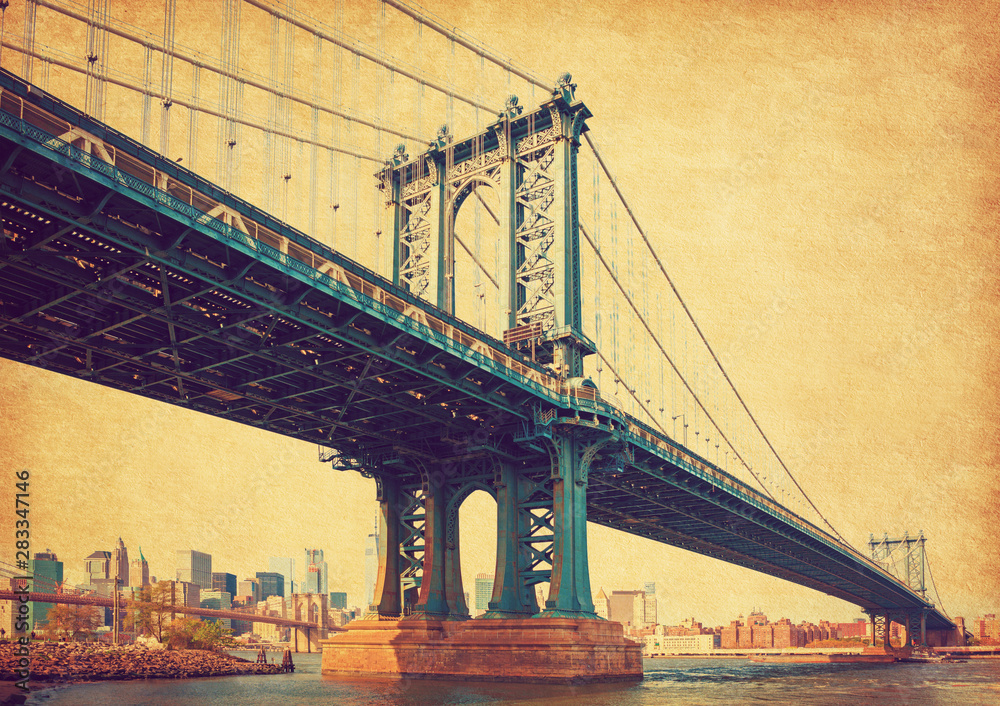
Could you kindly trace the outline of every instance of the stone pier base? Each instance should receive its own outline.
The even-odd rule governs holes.
[[[546,683],[585,683],[642,680],[641,645],[624,638],[621,624],[595,619],[535,618],[531,619],[485,619],[462,621],[443,621],[407,619],[395,621],[355,621],[347,626],[347,631],[322,642],[322,673],[326,675]]]

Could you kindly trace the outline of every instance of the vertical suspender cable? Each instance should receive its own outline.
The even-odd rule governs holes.
[[[189,116],[188,145],[188,168],[197,173],[198,162],[197,157],[199,152],[197,143],[198,127],[198,115],[199,111],[195,109],[189,109]],[[199,64],[192,65],[192,105],[199,106],[200,80],[201,68]]]
[[[318,196],[317,192],[318,176],[318,156],[316,144],[319,139],[319,108],[314,106],[311,110],[311,137],[313,144],[309,146],[310,154],[309,185],[308,196],[308,217],[309,221],[308,234],[312,237],[316,237],[317,231],[317,208]],[[322,74],[320,70],[322,63],[322,40],[317,34],[314,38],[313,65],[313,91],[322,91]]]
[[[635,216],[614,180],[589,135],[584,134],[585,138],[612,184],[619,198],[635,224],[646,246],[688,317],[701,340],[752,423],[768,448],[802,495],[817,514],[838,539],[846,545],[851,546],[830,523],[806,494],[777,452],[753,415],[715,354],[673,282],[667,273],[658,255],[639,224]]]
[[[167,157],[169,150],[170,124],[170,109],[172,105],[173,61],[174,38],[176,9],[176,0],[165,0],[165,8],[163,38],[164,52],[161,75],[161,98],[162,104],[160,138],[160,153]]]
[[[141,140],[142,144],[148,147],[150,146],[150,117],[152,97],[151,88],[151,76],[152,48],[148,43],[144,47],[144,66],[142,88],[142,111]]]
[[[339,202],[341,170],[340,165],[340,153],[335,150],[330,152],[330,170],[328,198],[328,204],[330,212],[330,244],[332,248],[337,246]],[[343,63],[343,49],[338,45],[334,45],[333,86],[331,101],[333,108],[339,108],[343,106],[343,83],[342,79]],[[341,131],[343,119],[333,114],[332,121],[332,142],[338,148],[341,144]],[[337,32],[341,34],[343,23],[343,0],[336,0],[334,12],[334,21]]]

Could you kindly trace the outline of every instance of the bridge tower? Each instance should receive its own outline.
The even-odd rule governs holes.
[[[914,591],[926,598],[926,582],[925,537],[921,529],[916,536],[911,536],[906,531],[903,537],[890,537],[886,534],[879,540],[870,534],[869,549],[873,561],[887,567]],[[890,623],[895,620],[906,628],[906,646],[917,644],[926,644],[926,611],[910,611],[895,613],[870,613],[872,624],[872,645],[889,646]]]
[[[455,314],[456,218],[463,205],[481,186],[494,190],[499,197],[500,211],[494,215],[501,233],[498,267],[504,343],[532,351],[535,358],[547,364],[559,377],[570,378],[583,376],[583,357],[597,350],[582,331],[577,155],[590,110],[574,96],[575,87],[568,73],[560,77],[551,99],[527,114],[512,95],[497,120],[482,133],[456,143],[446,126],[442,126],[426,152],[411,160],[401,144],[379,177],[379,186],[394,212],[393,282],[451,314]]]
[[[374,598],[366,619],[324,644],[324,671],[433,673],[450,676],[500,674],[531,676],[543,682],[642,678],[639,646],[623,639],[621,626],[598,619],[592,602],[587,547],[587,484],[590,471],[601,472],[619,450],[619,434],[608,420],[591,413],[583,422],[573,400],[600,400],[595,384],[582,376],[584,357],[597,351],[582,330],[577,154],[590,112],[574,95],[575,86],[567,73],[560,77],[550,99],[526,113],[512,95],[492,126],[471,138],[456,142],[443,126],[425,152],[411,159],[401,144],[377,178],[394,216],[393,283],[450,314],[456,314],[456,220],[460,209],[479,188],[492,189],[501,207],[492,215],[499,227],[498,278],[503,343],[548,368],[554,383],[567,395],[568,405],[526,408],[528,419],[483,419],[481,432],[456,443],[453,458],[417,456],[410,452],[361,459],[339,457],[334,467],[357,470],[376,479],[380,516],[379,566]],[[462,584],[457,513],[464,499],[480,488],[497,501],[497,561],[490,609],[479,619],[470,621]],[[549,593],[542,607],[536,603],[535,587],[548,581]]]

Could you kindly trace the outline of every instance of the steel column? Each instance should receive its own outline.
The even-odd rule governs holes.
[[[573,432],[556,429],[554,433],[553,444],[555,450],[553,496],[554,530],[553,564],[549,596],[539,617],[596,617],[590,585],[587,543],[587,511],[586,506],[587,474],[596,446],[588,443]]]
[[[551,562],[550,514],[538,515],[538,497],[546,494],[543,488],[505,463],[500,463],[495,485],[497,492],[497,552],[495,576],[492,595],[485,618],[521,618],[530,617],[539,611],[533,586],[551,578],[551,571],[537,569],[538,565]]]
[[[378,571],[372,605],[369,612],[381,616],[400,616],[402,612],[402,601],[400,587],[400,534],[399,529],[400,519],[398,486],[394,479],[384,477],[378,479],[380,511],[379,518],[380,540],[378,548]]]

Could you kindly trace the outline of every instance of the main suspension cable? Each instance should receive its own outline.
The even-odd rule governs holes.
[[[699,337],[754,426],[788,476],[805,499],[821,519],[844,544],[852,547],[821,512],[790,471],[757,421],[721,363],[666,270],[630,205],[625,198],[612,174],[589,135],[584,133],[586,141],[611,184],[666,281],[687,315]],[[699,400],[699,405],[707,413]],[[718,426],[713,423],[718,431]]]

